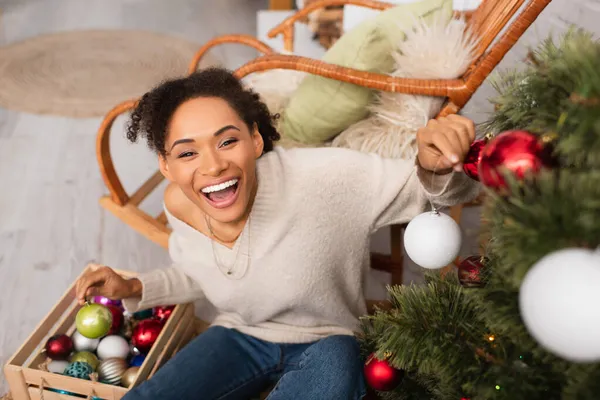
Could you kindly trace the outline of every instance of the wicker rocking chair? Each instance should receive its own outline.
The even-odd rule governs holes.
[[[496,66],[548,4],[552,0],[484,0],[476,10],[466,12],[465,16],[472,30],[480,38],[475,60],[462,78],[449,80],[426,80],[401,78],[351,69],[304,57],[278,54],[267,45],[249,35],[228,35],[215,38],[200,48],[188,67],[190,74],[196,70],[201,59],[212,47],[227,43],[243,44],[254,48],[264,54],[242,66],[235,72],[239,79],[251,73],[273,69],[286,69],[302,71],[378,90],[444,97],[446,101],[440,113],[441,116],[459,112]],[[170,232],[164,213],[154,217],[141,210],[138,206],[164,179],[158,170],[131,195],[126,192],[115,170],[109,147],[109,137],[112,124],[119,115],[133,109],[136,99],[121,103],[108,113],[101,125],[97,137],[97,157],[101,173],[111,195],[100,198],[100,204],[136,231],[166,249]],[[269,32],[269,37],[283,36],[285,50],[293,52],[294,25],[297,21],[302,20],[311,12],[327,6],[349,4],[380,10],[391,8],[394,4],[370,0],[317,0],[287,19]],[[372,267],[392,273],[392,284],[401,284],[403,268],[403,246],[402,241],[403,225],[396,225],[391,228],[391,255],[372,254]],[[459,222],[462,209],[477,203],[459,205],[451,209],[451,216]]]

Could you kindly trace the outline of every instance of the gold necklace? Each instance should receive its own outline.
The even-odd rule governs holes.
[[[217,254],[217,250],[215,246],[215,240],[211,239],[211,245],[214,259],[219,269],[226,277],[234,279],[240,279],[244,277],[248,269],[250,262],[250,221],[250,215],[247,221],[247,235],[243,234],[244,230],[243,229],[235,240],[234,248],[236,248],[235,258],[231,266],[225,268]],[[243,269],[236,274],[233,271],[236,265],[242,245],[240,241],[244,238],[246,238],[246,262]],[[205,220],[210,233],[215,238],[222,242],[227,243],[226,241],[220,239],[213,231],[208,215],[205,214]]]
[[[231,241],[227,241],[223,239],[216,235],[217,234],[213,231],[212,226],[210,222],[210,220],[206,214],[205,215],[205,221],[212,236],[218,240],[223,243],[232,243],[234,242],[240,237],[243,230],[232,240]]]

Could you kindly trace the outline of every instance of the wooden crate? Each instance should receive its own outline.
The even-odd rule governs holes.
[[[3,369],[14,400],[42,399],[47,400],[74,400],[82,398],[58,393],[47,389],[60,390],[86,397],[91,396],[101,399],[110,400],[119,400],[128,392],[128,388],[80,379],[45,371],[38,367],[46,358],[42,351],[48,338],[56,334],[64,333],[71,335],[75,330],[75,317],[80,308],[75,299],[75,281],[60,300],[35,329],[25,342],[8,361]],[[168,360],[197,334],[197,325],[193,304],[184,304],[176,306],[154,345],[144,360],[133,386],[137,385],[150,377]],[[124,271],[116,271],[126,278],[135,277],[135,273]]]

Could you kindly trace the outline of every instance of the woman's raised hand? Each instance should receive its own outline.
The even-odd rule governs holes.
[[[94,296],[103,296],[113,300],[126,298],[140,296],[142,291],[142,286],[140,281],[136,278],[130,279],[125,279],[109,267],[96,264],[89,264],[90,269],[76,282],[76,297],[81,306],[85,303],[87,298]]]
[[[418,157],[418,161],[422,168],[441,174],[448,173],[453,169],[460,172],[462,168],[462,163],[469,150],[471,144],[475,138],[475,127],[473,121],[465,117],[457,115],[450,115],[448,116],[430,120],[425,127],[419,129],[417,133]]]

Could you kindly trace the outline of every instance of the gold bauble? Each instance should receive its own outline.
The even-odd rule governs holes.
[[[123,375],[121,379],[121,384],[123,387],[130,388],[135,380],[138,374],[140,367],[136,366],[135,366],[128,368]]]

